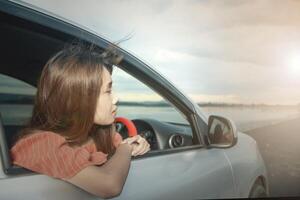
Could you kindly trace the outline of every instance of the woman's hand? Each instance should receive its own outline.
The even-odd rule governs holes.
[[[135,156],[142,155],[149,151],[150,150],[150,146],[146,139],[145,139],[139,135],[138,135],[124,139],[121,143],[127,143],[132,146],[132,154],[130,155]]]

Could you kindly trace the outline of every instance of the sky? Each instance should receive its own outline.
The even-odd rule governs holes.
[[[105,0],[26,0],[26,2],[88,27],[111,41],[117,41],[129,35],[131,39],[119,45],[129,51],[161,73],[177,87],[190,97],[197,102],[217,102],[254,104],[300,104],[300,0],[184,0],[154,0],[150,1],[117,0],[113,1]]]

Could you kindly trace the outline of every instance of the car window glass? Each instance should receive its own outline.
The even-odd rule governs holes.
[[[12,77],[6,75],[0,74],[0,111],[3,125],[25,125],[31,117],[33,106],[33,102],[36,91],[36,88],[22,81]]]

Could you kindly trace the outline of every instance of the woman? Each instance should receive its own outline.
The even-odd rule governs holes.
[[[131,156],[141,155],[150,150],[149,145],[144,138],[137,136],[122,140],[121,136],[115,132],[114,120],[117,108],[117,99],[112,93],[112,84],[111,75],[113,62],[120,61],[120,57],[111,49],[101,54],[92,46],[88,46],[73,44],[54,55],[46,64],[42,72],[38,85],[33,114],[28,127],[21,131],[17,140],[11,151],[13,163],[39,173],[67,181],[95,195],[105,198],[113,197],[120,194],[129,171]]]

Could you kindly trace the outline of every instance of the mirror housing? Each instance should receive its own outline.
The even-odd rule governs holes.
[[[236,127],[233,121],[224,117],[215,115],[210,115],[208,121],[208,132],[207,134],[209,141],[211,147],[230,147],[236,144],[237,142],[237,138],[238,136]]]

